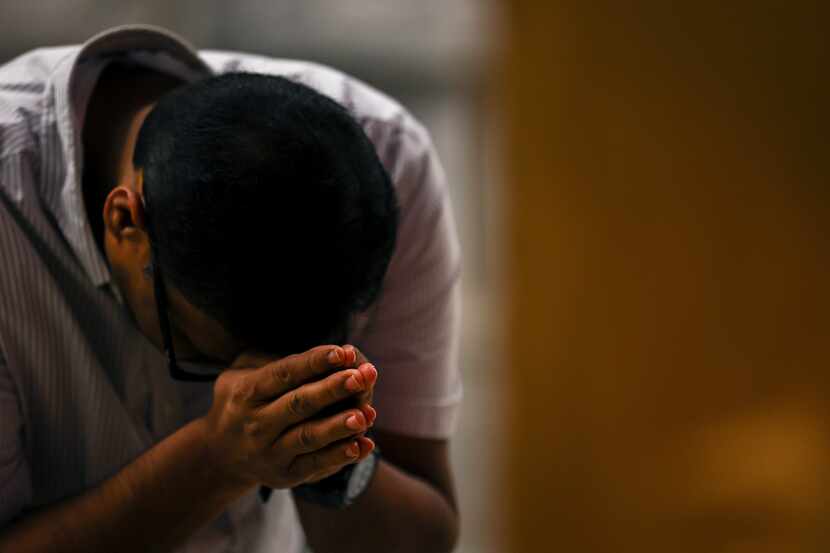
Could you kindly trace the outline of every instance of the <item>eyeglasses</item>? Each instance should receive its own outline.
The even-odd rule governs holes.
[[[161,270],[151,245],[151,267],[158,318],[165,352],[168,362],[168,366],[171,378],[184,381],[199,381],[203,382],[215,380],[224,367],[216,364],[208,364],[183,362],[179,363],[176,358],[168,314],[168,304],[166,290]],[[188,370],[181,369],[186,365]]]

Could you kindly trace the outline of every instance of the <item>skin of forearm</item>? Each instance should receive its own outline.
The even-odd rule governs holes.
[[[343,510],[325,508],[299,499],[295,500],[309,544],[316,553],[362,553],[383,552],[406,553],[410,552],[427,553],[449,552],[453,549],[457,540],[459,525],[458,516],[450,501],[428,482],[411,475],[386,461],[381,460],[368,489],[354,504]]]
[[[22,519],[4,531],[0,537],[0,551],[7,553],[38,552],[62,553],[71,551],[168,552],[199,528],[220,514],[227,505],[252,488],[217,476],[208,460],[202,420],[196,419],[143,454],[101,485],[81,495]]]

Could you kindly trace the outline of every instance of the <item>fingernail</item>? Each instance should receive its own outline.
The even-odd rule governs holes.
[[[357,414],[353,414],[347,418],[346,423],[345,423],[348,428],[354,430],[360,430],[363,426],[363,421],[361,421]]]
[[[360,448],[356,442],[354,442],[348,446],[345,451],[346,455],[350,458],[354,458],[358,456],[360,452]]]
[[[362,389],[362,386],[358,379],[353,375],[350,375],[345,382],[345,386],[348,391],[355,392]]]
[[[376,368],[371,364],[367,364],[366,372],[367,374],[367,379],[372,382],[374,382],[378,376],[378,372]]]
[[[344,348],[346,353],[347,359],[347,364],[350,365],[354,364],[356,361],[356,351],[350,346],[345,346]]]
[[[370,424],[373,424],[376,419],[377,415],[377,414],[376,410],[372,407],[371,406],[367,406],[370,414]]]
[[[341,360],[341,356],[339,348],[335,348],[330,351],[328,355],[328,361],[333,364],[338,364]]]

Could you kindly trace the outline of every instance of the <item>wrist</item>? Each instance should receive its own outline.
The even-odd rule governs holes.
[[[193,452],[196,452],[195,459],[198,469],[203,472],[204,478],[219,488],[222,493],[226,494],[234,499],[248,492],[258,483],[254,480],[244,478],[231,468],[224,453],[225,450],[216,438],[215,434],[211,431],[209,422],[202,416],[196,419],[185,427],[192,434],[194,442]]]

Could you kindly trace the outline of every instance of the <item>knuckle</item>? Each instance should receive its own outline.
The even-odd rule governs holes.
[[[305,417],[310,409],[309,403],[303,394],[297,391],[293,391],[290,396],[288,403],[288,409],[290,413],[296,417]]]
[[[231,385],[232,376],[229,371],[225,371],[220,373],[215,382],[213,387],[214,397],[219,398],[224,398],[228,396]]]
[[[309,375],[313,374],[315,353],[312,351],[306,353],[303,357],[303,361],[302,365],[304,374]]]
[[[270,370],[272,378],[277,384],[283,387],[289,387],[292,383],[292,376],[291,371],[287,369],[283,363],[277,363],[270,366]]]
[[[312,360],[323,358],[330,348],[330,346],[323,345],[319,345],[313,347],[305,352],[308,358]]]
[[[253,399],[256,395],[256,386],[254,382],[247,378],[235,378],[229,386],[229,395],[231,400],[236,403],[246,403]]]
[[[308,450],[316,448],[316,440],[313,434],[307,425],[303,425],[298,428],[298,434],[297,436],[299,445],[304,449]]]

